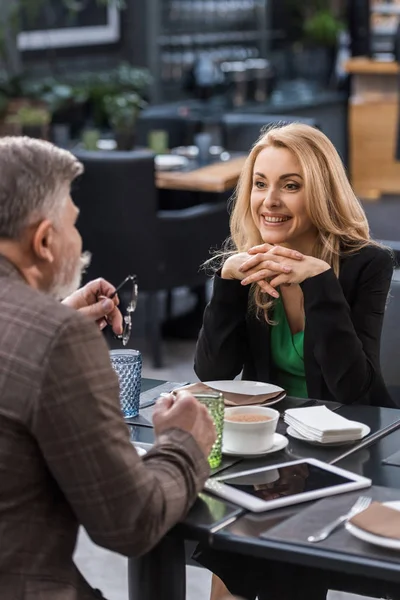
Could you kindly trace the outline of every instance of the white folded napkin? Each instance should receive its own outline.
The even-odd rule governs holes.
[[[323,443],[345,441],[358,440],[362,438],[363,432],[362,424],[351,421],[330,410],[325,406],[310,407],[285,410],[284,421],[305,438]]]

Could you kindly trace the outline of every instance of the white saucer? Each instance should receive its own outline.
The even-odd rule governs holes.
[[[143,455],[147,454],[147,450],[146,450],[143,448],[139,446],[137,446],[135,445],[136,450],[140,457],[141,456],[145,456]]]
[[[215,381],[205,381],[204,384],[218,391],[229,393],[234,393],[248,395],[254,395],[279,394],[284,392],[283,388],[263,382],[240,380],[217,380]]]
[[[139,442],[133,441],[132,442],[136,449],[139,455],[139,456],[143,456],[152,448],[153,444],[143,442]]]
[[[327,447],[332,447],[346,445],[354,443],[359,441],[370,433],[370,427],[362,423],[352,422],[362,426],[362,437],[354,440],[338,441],[327,442],[325,443],[316,440],[312,440],[305,437],[292,427],[290,425],[285,432],[291,437],[313,445]]]
[[[186,157],[177,155],[166,154],[164,155],[159,155],[155,156],[155,168],[160,171],[164,171],[182,168],[188,164],[188,160]]]
[[[233,456],[245,458],[254,458],[258,457],[263,456],[277,452],[283,449],[288,445],[289,441],[286,437],[280,434],[276,433],[274,435],[274,442],[272,447],[262,452],[252,453],[246,453],[238,452],[230,450],[227,450],[222,447],[222,453],[227,456]]]
[[[357,538],[368,543],[385,548],[396,550],[400,550],[400,540],[388,538],[370,533],[360,528],[349,522],[348,521],[345,525],[346,530],[352,535]],[[383,505],[396,510],[400,511],[400,501],[392,501],[383,503]]]

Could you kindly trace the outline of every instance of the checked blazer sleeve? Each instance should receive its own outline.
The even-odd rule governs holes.
[[[61,326],[48,354],[41,391],[32,410],[31,428],[51,473],[81,523],[95,542],[107,548],[129,556],[139,555],[149,550],[186,512],[194,501],[209,473],[208,464],[196,442],[189,434],[178,429],[173,429],[162,435],[144,460],[140,459],[129,438],[129,433],[120,411],[117,378],[110,364],[107,347],[96,327],[77,313],[73,313]]]

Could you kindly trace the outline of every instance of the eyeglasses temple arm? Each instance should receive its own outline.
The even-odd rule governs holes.
[[[137,279],[135,275],[128,275],[117,287],[115,291],[109,296],[110,299],[114,298],[122,287],[130,280],[131,280],[135,283],[133,283],[134,286],[137,285]]]

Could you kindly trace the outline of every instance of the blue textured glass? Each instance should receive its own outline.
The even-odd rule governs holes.
[[[136,350],[125,349],[127,350],[114,350],[110,351],[110,355],[111,363],[119,378],[120,390],[120,401],[122,412],[125,417],[135,417],[139,414],[139,410],[141,386],[141,378],[142,360],[141,353]]]

